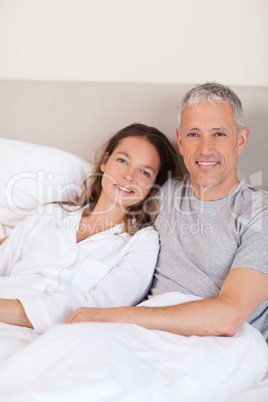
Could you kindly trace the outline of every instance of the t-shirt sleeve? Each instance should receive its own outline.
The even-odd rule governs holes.
[[[262,272],[268,274],[268,207],[267,207],[253,217],[246,226],[242,235],[241,239],[241,243],[234,258],[231,269],[238,268],[247,268],[257,270]]]

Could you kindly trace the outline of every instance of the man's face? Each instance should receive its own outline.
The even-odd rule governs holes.
[[[211,201],[223,198],[229,195],[238,183],[237,172],[238,154],[242,153],[245,149],[249,133],[247,128],[243,129],[237,138],[237,128],[234,119],[231,105],[205,102],[185,109],[182,114],[181,127],[181,132],[177,132],[178,143],[180,152],[184,159],[185,164],[189,172],[196,197]]]

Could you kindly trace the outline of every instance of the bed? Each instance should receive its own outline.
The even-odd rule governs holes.
[[[268,398],[268,348],[259,332],[245,323],[233,338],[208,337],[185,337],[160,331],[150,331],[135,325],[102,323],[61,324],[41,335],[30,329],[0,323],[0,401],[76,401],[107,402],[144,401],[168,402],[172,401],[195,402],[225,401],[232,402],[266,402]],[[96,149],[117,130],[133,122],[140,122],[155,126],[168,135],[175,145],[176,116],[181,95],[193,85],[169,84],[97,83],[65,82],[12,81],[0,81],[0,157],[1,168],[0,183],[0,237],[6,237],[18,222],[45,202],[66,197],[79,189],[82,178],[91,170]],[[252,132],[246,152],[241,155],[239,166],[239,179],[268,190],[268,142],[267,138],[268,116],[268,87],[232,87],[242,99],[247,124]],[[192,297],[174,292],[152,298],[143,304],[155,306],[173,305],[192,300]],[[3,289],[0,297],[4,297]]]

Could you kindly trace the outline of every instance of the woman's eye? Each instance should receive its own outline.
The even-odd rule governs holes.
[[[123,164],[127,163],[126,162],[123,158],[118,158],[118,162],[122,163]]]
[[[147,177],[150,177],[150,174],[146,171],[142,171],[142,174]]]

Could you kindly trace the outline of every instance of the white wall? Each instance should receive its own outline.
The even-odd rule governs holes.
[[[268,0],[0,0],[0,79],[27,79],[50,80],[156,82],[198,83],[208,80],[216,80],[226,84],[257,85],[268,85]]]

